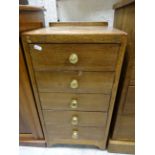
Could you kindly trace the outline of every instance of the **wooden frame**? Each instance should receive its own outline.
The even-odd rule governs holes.
[[[134,98],[135,96],[134,92],[135,86],[134,70],[135,48],[135,27],[134,29],[135,23],[135,0],[121,0],[112,7],[115,9],[115,13],[114,26],[125,31],[129,34],[128,39],[126,53],[123,65],[123,69],[121,75],[121,79],[117,96],[116,101],[117,107],[116,105],[115,110],[112,121],[113,125],[111,127],[111,134],[109,138],[108,147],[108,152],[127,153],[134,154],[135,150],[135,130],[135,114],[134,110],[135,102]]]
[[[108,22],[51,22],[50,21],[49,26],[53,27],[51,26],[108,26]]]
[[[23,44],[24,46],[24,50],[27,62],[30,75],[34,93],[37,104],[38,110],[45,135],[45,137],[48,147],[48,137],[46,133],[47,132],[45,126],[44,121],[43,114],[41,110],[41,106],[40,102],[37,88],[36,81],[31,60],[31,57],[29,51],[30,51],[29,47],[29,43],[78,43],[92,43],[90,44],[97,43],[113,43],[120,44],[120,48],[116,67],[115,74],[114,84],[113,85],[111,98],[109,108],[107,120],[107,123],[105,131],[105,138],[103,143],[97,143],[93,145],[99,146],[97,147],[101,148],[105,150],[108,137],[110,124],[114,106],[117,89],[123,61],[125,52],[126,44],[126,33],[113,29],[112,30],[106,27],[106,32],[110,32],[108,34],[104,32],[102,33],[96,33],[98,32],[93,33],[93,29],[91,35],[83,32],[78,34],[72,34],[72,33],[68,35],[66,34],[47,34],[43,32],[43,35],[35,35],[35,31],[28,32],[23,34],[22,37]],[[89,142],[85,142],[81,141],[81,144],[88,143],[86,144],[92,145],[94,143]],[[70,141],[65,141],[68,144],[72,144],[76,142]],[[44,31],[48,32],[48,28],[44,29],[40,29],[40,31],[46,30]],[[54,141],[53,144],[58,143],[64,142],[64,141],[58,141],[60,142]],[[62,32],[57,32],[60,33]]]
[[[42,147],[46,147],[46,144],[45,139],[35,139],[33,135],[31,134],[20,134],[20,139],[19,137],[20,145],[29,146]]]
[[[135,143],[134,142],[126,141],[111,140],[109,140],[108,149],[108,151],[118,153],[120,153],[120,149],[121,151],[121,153],[128,153],[129,154],[133,153],[134,155],[135,149]]]
[[[19,102],[20,106],[19,113],[20,111],[19,119],[21,120],[19,124],[21,130],[19,130],[19,145],[34,146],[45,146],[45,141],[44,136],[41,125],[34,97],[31,85],[26,63],[22,44],[20,35],[19,37],[19,88],[20,89],[19,94]],[[21,34],[21,32],[30,30],[40,28],[44,26],[44,14],[43,12],[45,9],[41,7],[37,7],[28,5],[19,5],[19,31],[21,36]]]

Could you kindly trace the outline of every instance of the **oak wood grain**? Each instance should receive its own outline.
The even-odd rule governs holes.
[[[44,125],[45,136],[47,141],[47,145],[50,146],[54,144],[80,144],[95,145],[103,149],[105,149],[108,137],[110,124],[114,106],[116,94],[124,56],[125,52],[126,42],[126,33],[112,28],[108,28],[103,26],[56,26],[48,28],[29,32],[23,34],[23,40],[25,51],[27,61],[32,83],[33,88],[35,96],[41,117],[42,124]],[[61,46],[66,43],[69,44],[74,43],[78,44],[81,43],[83,44],[88,43],[93,44],[95,43],[100,44],[104,43],[105,44],[119,44],[119,46],[115,68],[114,72],[92,71],[83,71],[79,70],[75,71],[76,69],[72,71],[67,71],[67,69],[56,71],[39,71],[35,70],[32,62],[32,58],[29,45],[33,43],[36,44],[50,44],[57,43]],[[103,121],[104,117],[102,116],[106,113],[101,112],[88,112],[59,110],[44,110],[42,112],[42,107],[40,97],[41,93],[54,93],[85,94],[89,93],[96,94],[110,94],[110,100],[108,110],[106,114],[106,118],[104,129],[101,136],[103,140],[97,139],[95,140],[90,138],[79,139],[78,141],[70,139],[66,139],[60,138],[58,139],[50,137],[51,134],[49,132],[47,126],[48,125],[53,122],[57,122],[57,125],[53,125],[53,130],[51,125],[51,129],[55,136],[57,131],[54,128],[56,126],[60,127],[61,125],[60,121],[57,121],[59,117],[63,124],[66,117],[70,118],[72,114],[78,113],[80,118],[82,116],[82,120],[87,123],[85,127],[93,128],[97,128],[98,120],[100,125],[104,125]],[[73,78],[77,78],[79,81],[79,88],[76,90],[70,90],[69,86],[70,82]],[[61,128],[61,132],[67,132],[68,135],[69,128],[65,131],[65,125],[62,131]],[[94,122],[95,127],[91,126],[91,121]],[[85,134],[84,129],[81,134]],[[51,113],[47,116],[48,111]],[[95,116],[98,118],[94,120]],[[49,120],[45,120],[46,117]],[[54,115],[55,112],[55,116],[49,116]],[[86,113],[88,115],[85,117]],[[97,114],[101,113],[101,115]],[[96,136],[98,136],[98,132]],[[90,125],[91,127],[87,126]]]
[[[40,124],[40,122],[38,118],[39,117],[38,115],[34,101],[33,95],[29,79],[27,72],[26,66],[25,65],[24,58],[20,45],[19,52],[19,65],[20,63],[19,70],[19,106],[20,112],[19,110],[20,116],[20,122],[19,126],[20,128],[19,132],[22,134],[23,133],[31,133],[36,138],[43,138],[43,135],[42,130]]]
[[[128,32],[128,39],[126,52],[120,81],[119,88],[116,100],[116,104],[113,119],[113,125],[111,129],[111,135],[110,139],[116,142],[114,146],[115,150],[117,150],[117,152],[123,153],[124,149],[129,153],[133,153],[134,147],[135,133],[135,115],[134,108],[135,104],[134,93],[134,74],[135,49],[135,1],[131,0],[127,0],[125,1],[120,1],[120,3],[115,5],[115,14],[114,25],[115,27],[125,31]],[[121,141],[126,142],[125,147],[123,144],[121,145],[117,144],[117,141]],[[111,151],[110,147],[108,147],[108,150]],[[130,143],[132,143],[132,150]]]
[[[44,15],[44,13],[42,13],[46,10],[44,8],[35,6],[27,5],[19,5],[19,24],[20,32],[31,30],[43,27],[45,26]]]
[[[126,37],[127,33],[120,31],[120,30],[105,26],[87,26],[89,27],[83,26],[58,26],[56,27],[52,27],[44,28],[36,30],[23,33],[23,36],[25,36],[25,41],[29,43],[121,43]]]
[[[135,116],[133,115],[118,115],[117,124],[119,124],[119,127],[118,125],[116,126],[114,131],[113,132],[113,137],[112,135],[113,140],[118,140],[131,141],[133,142],[135,138]]]
[[[104,111],[104,112],[108,111],[109,103],[110,99],[110,95],[98,94],[91,94],[73,93],[66,93],[62,92],[64,93],[40,93],[40,99],[42,107],[42,109],[48,110],[46,109],[61,110],[68,110],[85,111]],[[78,107],[76,109],[72,109],[70,106],[71,102],[72,99],[76,99],[78,103]]]
[[[46,10],[44,7],[37,6],[29,5],[19,5],[19,11],[25,11],[29,12],[33,11],[37,12],[35,11],[41,11],[42,12]],[[31,16],[31,15],[30,14],[30,16]]]
[[[104,21],[105,22],[51,22],[50,21],[49,26],[53,26],[51,27],[56,26],[108,26],[108,22]]]
[[[44,72],[35,72],[35,76],[37,80],[37,84],[39,92],[59,92],[86,93],[98,93],[111,94],[114,78],[114,73],[112,72],[92,72],[72,71],[54,72],[48,72],[42,71]],[[78,88],[74,89],[70,87],[70,84],[72,80],[74,80],[75,78],[78,82]]]
[[[57,140],[63,140],[67,139],[73,140],[78,142],[79,140],[79,145],[80,143],[79,139],[80,140],[90,140],[103,141],[104,137],[104,128],[102,127],[73,127],[69,125],[64,126],[62,125],[59,126],[47,125],[48,133],[49,133],[49,137],[51,140],[52,141],[56,139]],[[72,134],[73,130],[77,130],[79,134],[79,138],[74,140],[75,139],[72,139]]]
[[[120,9],[122,7],[126,7],[126,6],[134,3],[136,1],[134,0],[119,0],[118,2],[113,5],[113,9]]]
[[[126,95],[126,99],[122,108],[124,108],[122,110],[122,114],[129,114],[134,116],[135,112],[135,103],[134,105],[135,101],[135,86],[128,86],[128,90]]]
[[[120,44],[35,44],[31,44],[30,47],[30,52],[34,69],[38,71],[53,70],[75,70],[94,71],[114,71],[115,69],[116,62]],[[70,63],[69,58],[69,56],[73,53],[77,54],[78,58],[78,62],[75,64]],[[42,51],[38,51],[37,49],[34,49],[34,45],[35,47],[36,45],[42,48]]]
[[[131,154],[135,154],[135,143],[132,141],[127,141],[113,140],[111,139],[109,140],[108,151],[116,153],[120,153],[120,149],[121,151],[121,153],[129,154],[133,153]]]
[[[49,125],[47,128],[50,130],[48,132],[50,136],[48,137],[49,139],[48,147],[49,146],[57,144],[79,145],[94,146],[94,145],[100,148],[101,149],[105,149],[104,140],[104,128],[99,127],[83,127],[73,128],[70,126],[53,126]],[[79,135],[78,139],[72,139],[72,132],[73,130],[77,130],[79,134]]]
[[[20,145],[29,146],[42,147],[46,147],[46,143],[44,138],[37,139],[35,138],[34,137],[32,134],[20,134],[19,140],[20,142],[19,143]]]
[[[130,81],[129,85],[131,86],[135,86],[135,64],[133,64],[131,71],[130,77]]]
[[[101,127],[105,127],[106,123],[107,115],[107,113],[99,112],[89,112],[73,111],[59,111],[47,110],[43,110],[43,113],[46,126],[47,124],[60,125],[71,125],[72,118],[73,116],[77,116],[78,118],[78,125],[76,126],[85,126],[89,127],[92,126]]]
[[[19,47],[20,45],[19,54],[19,104],[19,121],[20,119],[19,126],[19,139],[20,145],[26,145],[41,146],[45,146],[45,141],[40,120],[40,116],[38,114],[38,110],[36,106],[35,99],[33,93],[32,87],[30,82],[30,78],[28,73],[27,66],[23,49],[23,46],[21,40],[21,33],[24,31],[32,30],[33,29],[40,28],[44,26],[44,18],[43,9],[39,7],[20,5],[19,8],[19,30],[20,34],[19,39]]]

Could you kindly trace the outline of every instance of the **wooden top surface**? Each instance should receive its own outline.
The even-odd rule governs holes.
[[[104,21],[100,22],[50,22],[49,25],[50,27],[53,26],[51,27],[56,26],[108,26],[108,22],[107,21]]]
[[[47,10],[43,7],[34,6],[30,5],[19,5],[19,11],[44,11]]]
[[[116,9],[127,6],[128,5],[135,2],[135,0],[119,0],[118,2],[113,5],[113,9]]]
[[[110,27],[104,26],[55,26],[51,27],[43,28],[27,32],[23,33],[23,35],[30,35],[28,36],[35,35],[41,36],[50,35],[126,35],[128,34],[124,32]]]
[[[26,38],[30,38],[28,39],[27,39],[29,43],[101,43],[105,42],[114,43],[115,42],[119,43],[126,38],[127,33],[124,32],[107,26],[94,26],[94,24],[93,24],[89,26],[85,26],[80,24],[75,26],[72,25],[68,26],[69,25],[65,26],[64,27],[62,22],[62,26],[60,26],[61,22],[58,27],[56,23],[56,25],[50,27],[33,30],[34,31],[25,32],[21,35]]]

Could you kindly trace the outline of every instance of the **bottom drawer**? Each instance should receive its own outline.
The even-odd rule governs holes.
[[[113,135],[112,138],[112,139],[116,140],[131,141],[135,141],[135,116],[133,115],[121,115],[117,118],[116,122]]]
[[[79,141],[82,140],[87,140],[102,141],[104,140],[105,132],[105,128],[93,127],[81,127],[75,128],[71,126],[60,126],[46,125],[47,132],[49,141],[52,142],[52,141],[71,140]]]

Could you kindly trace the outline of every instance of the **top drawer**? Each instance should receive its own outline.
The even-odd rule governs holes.
[[[119,44],[30,44],[30,52],[32,59],[33,66],[35,70],[70,70],[97,71],[114,71],[118,53],[119,49]]]

